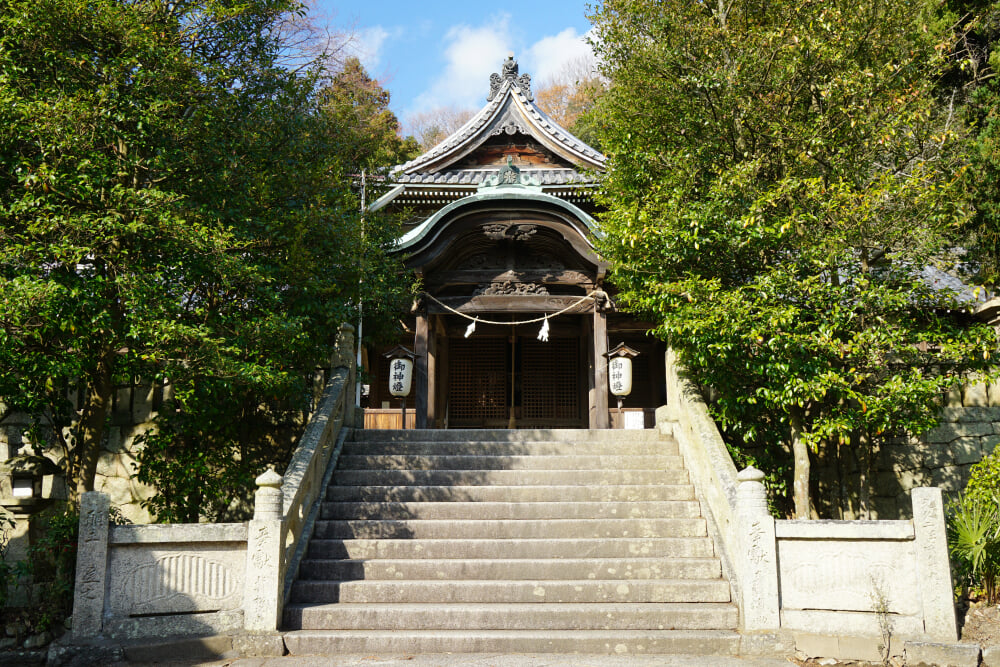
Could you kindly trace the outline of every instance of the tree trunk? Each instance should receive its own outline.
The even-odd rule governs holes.
[[[872,453],[871,448],[871,441],[866,435],[862,434],[858,437],[859,464],[859,517],[864,520],[871,519],[870,506],[871,472]]]
[[[838,439],[835,444],[837,452],[837,467],[838,487],[839,509],[839,519],[844,520],[851,506],[851,501],[847,478],[847,463],[846,458],[845,445]]]
[[[803,410],[799,408],[793,408],[789,411],[791,431],[791,441],[794,460],[794,478],[793,485],[794,519],[810,519],[810,495],[809,491],[810,473],[810,464],[808,447],[802,437]]]
[[[115,355],[114,350],[107,350],[102,356],[94,372],[89,378],[85,393],[75,446],[77,466],[76,493],[76,499],[85,492],[94,490],[96,471],[102,445],[107,417],[110,412],[114,393],[113,370]]]

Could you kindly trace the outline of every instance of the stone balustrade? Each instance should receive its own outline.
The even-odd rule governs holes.
[[[740,624],[746,646],[753,636],[772,642],[794,641],[807,654],[849,659],[879,660],[886,654],[901,655],[905,642],[956,642],[957,634],[942,496],[940,488],[912,488],[912,520],[875,521],[775,520],[768,512],[763,472],[750,468],[737,472],[699,391],[680,372],[672,352],[667,353],[668,406],[657,411],[658,428],[675,436],[722,554],[740,609]]]
[[[683,375],[677,363],[675,353],[668,349],[666,356],[666,377],[668,404],[656,410],[657,427],[663,432],[673,434],[677,441],[693,484],[697,491],[713,537],[720,547],[724,570],[731,583],[735,598],[739,599],[742,588],[742,571],[730,560],[730,555],[739,553],[741,540],[736,516],[738,485],[736,467],[697,387]]]
[[[271,469],[258,476],[253,518],[246,523],[109,526],[109,497],[97,491],[82,495],[73,619],[73,639],[82,642],[98,638],[124,640],[151,637],[201,636],[245,632],[274,640],[259,642],[248,653],[281,652],[281,639],[277,634],[286,588],[293,578],[319,509],[316,501],[326,485],[355,414],[352,398],[354,393],[353,326],[341,326],[334,372],[283,476]]]

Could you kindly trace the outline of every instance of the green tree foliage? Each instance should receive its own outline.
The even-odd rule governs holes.
[[[998,584],[1000,580],[1000,448],[971,468],[970,477],[963,495],[949,509],[948,526],[949,546],[957,575],[964,578],[963,584],[980,587],[985,594],[988,604],[996,604],[1000,599]]]
[[[33,443],[53,450],[78,493],[92,489],[99,450],[117,383],[168,378],[175,395],[164,411],[176,420],[163,423],[160,453],[213,459],[227,446],[233,456],[258,456],[229,436],[240,405],[268,411],[304,409],[309,371],[328,356],[340,322],[350,318],[360,298],[361,256],[377,257],[391,231],[374,218],[363,241],[359,229],[359,201],[351,186],[354,168],[382,147],[361,141],[357,118],[327,111],[326,96],[320,95],[321,63],[293,71],[281,65],[288,53],[284,28],[303,8],[285,0],[217,1],[11,0],[0,11],[0,213],[0,393],[9,412],[26,411],[39,420]],[[385,304],[406,297],[391,261],[371,261],[364,278],[383,292],[365,292]]]
[[[603,252],[612,262],[625,305],[661,323],[657,332],[675,347],[697,380],[719,392],[713,410],[733,439],[793,454],[795,516],[810,516],[809,462],[823,442],[854,446],[862,462],[861,507],[865,509],[872,444],[886,436],[918,433],[934,423],[936,399],[967,370],[984,366],[996,344],[991,329],[966,322],[952,294],[932,286],[926,268],[953,262],[948,253],[969,213],[961,192],[962,157],[954,117],[933,88],[952,45],[947,22],[936,15],[932,4],[881,0],[861,5],[839,1],[698,3],[606,0],[595,12],[596,44],[610,88],[599,102],[598,119],[611,168],[603,193]]]
[[[352,144],[346,152],[346,157],[358,173],[363,169],[376,172],[412,159],[419,154],[420,148],[414,137],[400,138],[400,127],[397,117],[389,110],[390,94],[370,77],[356,57],[349,57],[345,62],[342,69],[334,75],[331,82],[322,92],[321,101],[324,111],[334,117],[337,128],[351,128],[348,141]]]

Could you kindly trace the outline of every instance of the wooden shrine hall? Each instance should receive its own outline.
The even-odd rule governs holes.
[[[510,56],[492,77],[486,106],[457,132],[421,156],[393,170],[390,190],[371,205],[371,211],[386,207],[414,214],[396,247],[420,279],[424,290],[408,317],[407,336],[398,342],[415,353],[413,389],[407,400],[407,428],[641,428],[652,425],[652,410],[664,403],[664,344],[645,334],[650,326],[616,310],[613,286],[604,283],[608,264],[596,254],[593,242],[601,233],[593,217],[594,176],[603,170],[605,157],[558,125],[534,104],[529,77]],[[364,363],[370,380],[366,409],[367,428],[403,427],[399,401],[389,393],[389,361],[382,350],[369,350]],[[632,388],[621,412],[608,384],[608,350],[623,343],[639,353],[633,361]]]

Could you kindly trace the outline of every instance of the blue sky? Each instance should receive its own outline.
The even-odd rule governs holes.
[[[522,72],[530,74],[534,83],[540,83],[556,74],[565,63],[584,56],[591,51],[582,39],[591,26],[586,17],[587,0],[508,0],[501,2],[425,0],[421,2],[396,0],[316,0],[320,17],[336,28],[353,31],[355,38],[351,46],[373,77],[381,80],[392,96],[391,107],[404,123],[411,114],[443,106],[480,108],[485,103],[490,73],[498,71],[507,52],[513,52]]]

